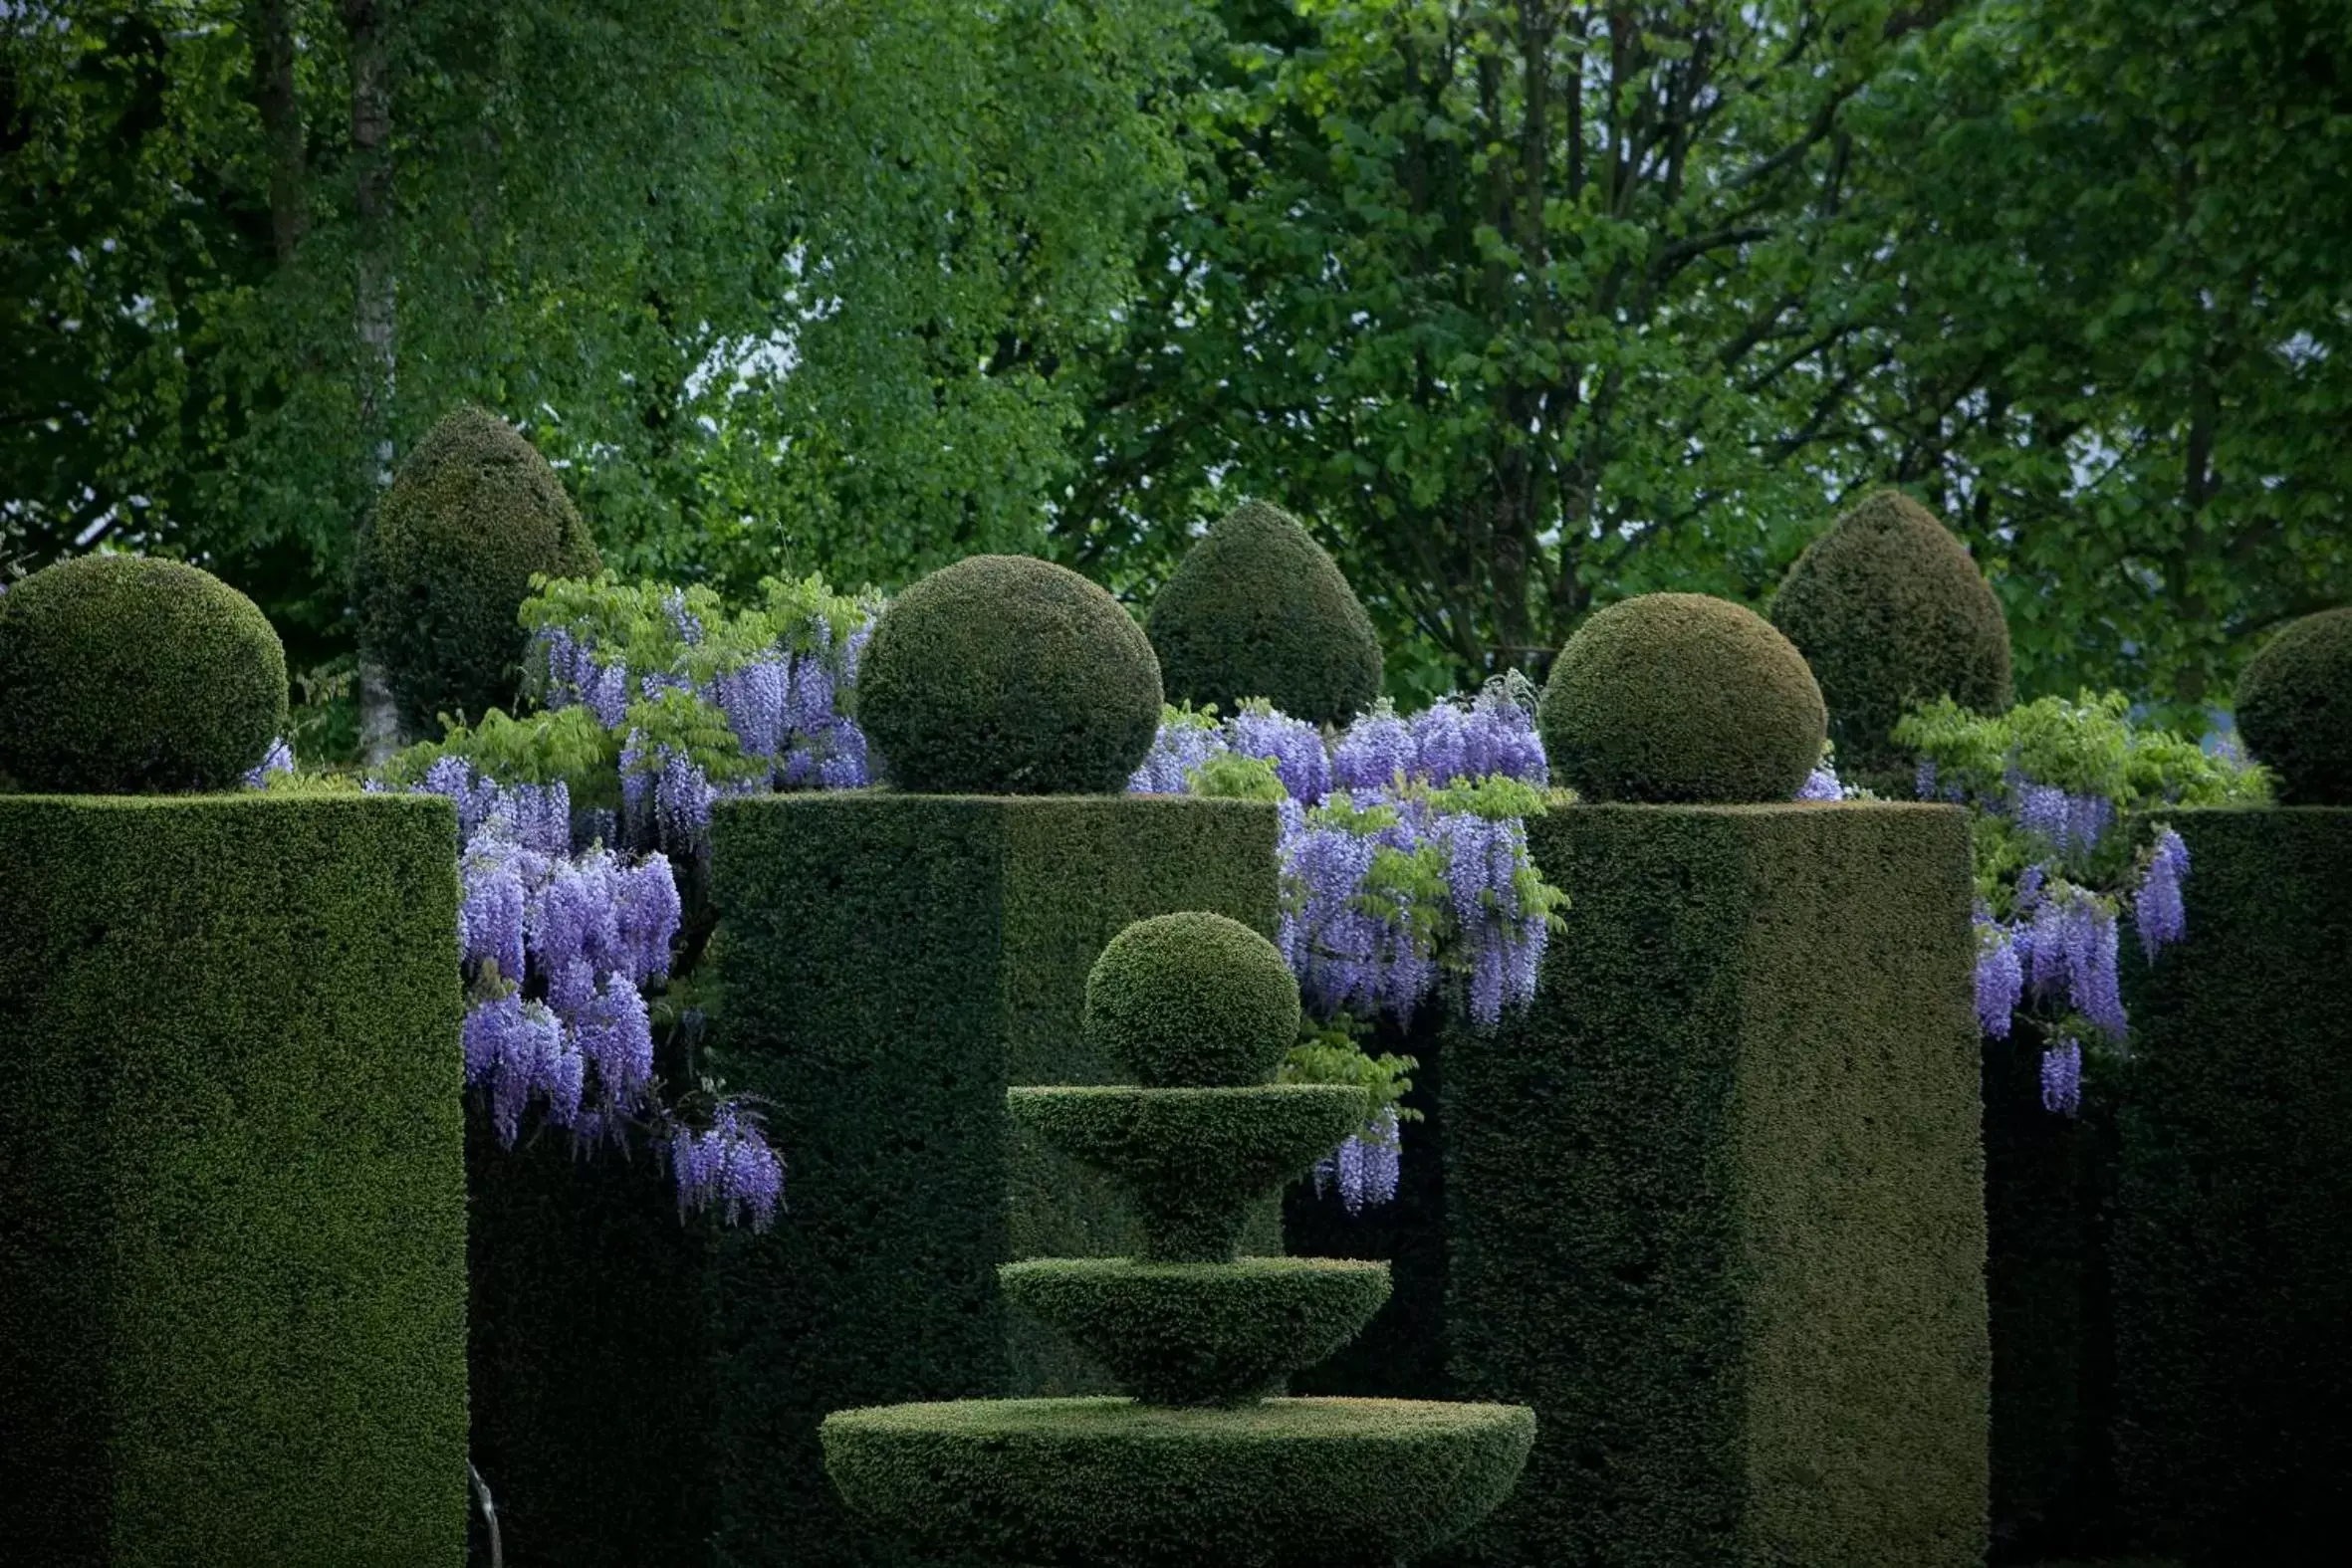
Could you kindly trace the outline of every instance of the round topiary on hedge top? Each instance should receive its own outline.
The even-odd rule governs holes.
[[[1227,514],[1187,555],[1151,605],[1148,626],[1170,701],[1217,705],[1229,713],[1241,699],[1266,698],[1282,713],[1317,724],[1344,724],[1382,694],[1382,657],[1369,617],[1334,561],[1292,516],[1265,502],[1249,501]]]
[[[1963,707],[1990,716],[2005,711],[2011,704],[2011,655],[2004,613],[1964,545],[1925,508],[1899,491],[1884,489],[1845,512],[1792,565],[1769,607],[1769,619],[1804,655],[1823,694],[1840,769],[1852,774],[1907,770],[1909,762],[1889,738],[1909,703],[1949,696]]]
[[[1130,1067],[1141,1084],[1153,1087],[1213,1087],[1265,1083],[1297,1037],[1300,1009],[1296,981],[1278,948],[1256,930],[1223,915],[1206,912],[1179,912],[1133,922],[1111,940],[1090,971],[1085,985],[1083,1026],[1087,1038]]]
[[[551,466],[511,425],[483,408],[462,407],[440,419],[410,453],[379,500],[358,545],[357,571],[361,644],[384,668],[404,733],[416,738],[433,734],[440,713],[477,720],[491,707],[514,704],[526,638],[517,616],[534,572],[563,577],[594,576],[601,565],[592,538]]]
[[[281,640],[252,600],[202,569],[174,561],[123,556],[88,556],[57,563],[33,574],[0,595],[0,774],[27,790],[104,793],[181,792],[230,788],[262,759],[287,722],[288,684]]]
[[[1151,647],[1131,616],[1102,588],[1066,568],[1026,556],[974,556],[932,573],[893,598],[878,620],[858,665],[857,717],[892,785],[926,793],[1119,793],[1154,742],[1162,705],[1160,674]]]
[[[2299,618],[2276,633],[2247,665],[2235,690],[2236,723],[2249,754],[2273,772],[2276,797],[2283,804],[2352,806],[2352,605]]]
[[[1697,803],[1789,800],[1819,758],[1826,725],[1822,696],[1805,662],[1788,640],[1754,612],[1722,598],[1688,593],[1655,593],[1618,601],[1590,617],[1557,656],[1538,704],[1537,722],[1555,778],[1590,800]]]

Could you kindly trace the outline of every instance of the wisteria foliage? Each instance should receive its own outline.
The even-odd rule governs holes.
[[[2048,698],[1988,720],[1945,702],[1913,713],[1895,735],[1918,754],[1917,794],[1971,807],[1977,888],[1975,1003],[1987,1035],[2005,1040],[2021,1028],[2041,1044],[2042,1103],[2055,1114],[2078,1113],[2087,1054],[2127,1052],[2131,1030],[2118,976],[2121,923],[2128,917],[2148,961],[2187,933],[2183,889],[2191,868],[2188,846],[2170,827],[2127,828],[2140,812],[2166,805],[2211,805],[2262,800],[2267,788],[2260,772],[2228,753],[2209,753],[2190,740],[2132,724],[2124,697],[2085,695],[2071,702]]]

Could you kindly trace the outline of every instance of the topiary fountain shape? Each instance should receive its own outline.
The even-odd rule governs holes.
[[[999,1268],[1006,1296],[1096,1356],[1128,1397],[968,1401],[836,1411],[820,1430],[828,1472],[852,1510],[937,1552],[965,1552],[1043,1567],[1390,1568],[1466,1530],[1510,1493],[1533,1441],[1533,1413],[1522,1406],[1270,1396],[1289,1372],[1320,1360],[1358,1333],[1390,1290],[1385,1262],[1235,1255],[1246,1213],[1364,1124],[1370,1108],[1363,1088],[1270,1082],[1298,1025],[1297,989],[1278,951],[1250,928],[1216,914],[1183,913],[1139,921],[1114,937],[1087,980],[1087,1035],[1134,1071],[1136,1086],[1012,1088],[1007,1099],[1015,1122],[1125,1186],[1139,1215],[1143,1250],[1136,1258],[1035,1259]]]

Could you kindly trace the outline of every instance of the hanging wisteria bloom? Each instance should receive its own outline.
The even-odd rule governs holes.
[[[1330,776],[1333,785],[1350,790],[1375,790],[1399,785],[1418,773],[1421,753],[1413,727],[1384,708],[1358,717],[1340,737],[1331,755]]]
[[[262,762],[244,775],[242,781],[245,787],[251,789],[265,789],[271,777],[281,774],[292,774],[297,766],[290,748],[283,738],[274,739]]]
[[[1229,750],[1271,763],[1289,795],[1303,806],[1317,806],[1331,787],[1331,771],[1319,731],[1313,725],[1277,713],[1261,704],[1252,704],[1226,722],[1222,731]]]
[[[2168,826],[2159,831],[2133,904],[2135,923],[2144,954],[2152,961],[2163,946],[2181,940],[2187,929],[2182,885],[2191,867],[2188,847],[2178,832]]]
[[[1192,772],[1213,756],[1228,750],[1224,739],[1215,724],[1200,716],[1171,709],[1158,728],[1152,748],[1128,781],[1128,792],[1139,793],[1182,794],[1189,788]]]
[[[2114,802],[2102,795],[2080,795],[2011,775],[2015,818],[2022,827],[2047,839],[2061,855],[2072,853],[2087,854],[2095,850],[2114,817]]]
[[[669,1155],[681,1216],[702,1209],[716,1209],[729,1224],[748,1217],[755,1231],[766,1231],[772,1224],[783,1194],[783,1166],[753,1120],[733,1101],[718,1105],[710,1128],[697,1132],[680,1128],[671,1139]]]
[[[2009,1038],[2012,1016],[2024,991],[2024,976],[2014,939],[2007,929],[1980,911],[1976,924],[1978,955],[1975,973],[1975,1006],[1985,1034],[1998,1039]]]
[[[2070,1117],[2079,1114],[2082,1080],[2082,1049],[2078,1040],[2067,1036],[2044,1050],[2040,1066],[2041,1098],[2045,1111]]]
[[[1362,1135],[1351,1136],[1313,1169],[1313,1180],[1318,1196],[1335,1188],[1348,1214],[1359,1214],[1365,1207],[1392,1202],[1397,1193],[1401,1171],[1401,1141],[1398,1120],[1393,1108],[1382,1111],[1379,1123]]]

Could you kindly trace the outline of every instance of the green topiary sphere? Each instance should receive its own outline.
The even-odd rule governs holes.
[[[2270,768],[2281,804],[2352,806],[2352,605],[2305,616],[2278,631],[2246,666],[2235,691],[2236,722],[2250,756]]]
[[[0,774],[27,790],[96,793],[159,793],[227,789],[258,764],[285,727],[288,708],[287,672],[281,640],[252,600],[204,570],[174,561],[122,556],[90,556],[64,561],[35,573],[0,596]]]
[[[1063,567],[1025,556],[978,556],[933,572],[898,595],[881,614],[858,666],[857,718],[892,784],[903,789],[942,793],[1048,794],[1119,792],[1154,742],[1162,705],[1160,675],[1150,645],[1132,619],[1104,589]]]
[[[1086,978],[1083,1029],[1088,1040],[1129,1066],[1141,1084],[1153,1087],[1236,1086],[1265,1083],[1298,1035],[1300,1007],[1296,982],[1278,948],[1255,930],[1222,914],[1183,911],[1141,920],[1127,926],[1107,945]]]
[[[1909,761],[1889,738],[1909,703],[1949,696],[1963,707],[1989,716],[2004,712],[2012,701],[2010,646],[2002,608],[1962,543],[1921,505],[1899,492],[1886,489],[1845,512],[1793,564],[1768,610],[1771,621],[1799,650],[1811,668],[1827,705],[1838,764],[1848,774],[1907,772]]]
[[[1227,515],[1190,551],[1153,602],[1148,627],[1171,701],[1217,705],[1229,713],[1244,698],[1265,698],[1286,715],[1315,723],[1342,724],[1374,703],[1382,691],[1382,657],[1370,620],[1337,565],[1293,517],[1272,505],[1251,500]]]
[[[1761,617],[1732,601],[1693,593],[1655,593],[1620,601],[1592,615],[1556,659],[1538,706],[1538,725],[1555,778],[1590,800],[1699,803],[1789,800],[1819,758],[1826,720],[1821,694],[1797,649]]]
[[[443,417],[414,448],[381,497],[358,545],[357,577],[363,648],[384,667],[405,735],[435,735],[440,713],[477,721],[489,708],[514,706],[527,636],[517,617],[535,572],[558,577],[591,577],[601,568],[594,542],[552,467],[514,428],[486,410],[465,406]]]

